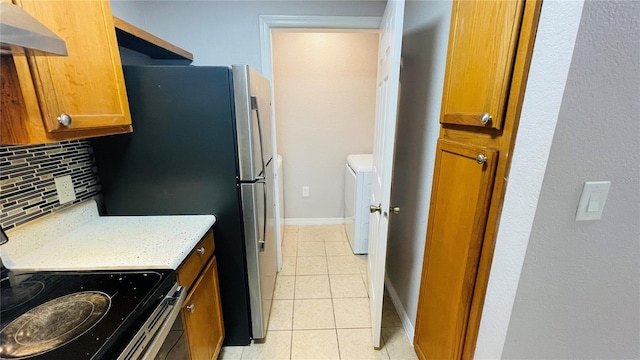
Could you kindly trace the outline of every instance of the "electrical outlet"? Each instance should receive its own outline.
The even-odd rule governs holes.
[[[302,188],[302,196],[305,197],[309,197],[309,187],[307,186],[303,187]]]
[[[71,176],[67,174],[67,176],[58,177],[54,179],[57,193],[60,204],[68,203],[76,199],[76,196]]]

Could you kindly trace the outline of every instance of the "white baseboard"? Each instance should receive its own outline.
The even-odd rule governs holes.
[[[409,317],[400,300],[398,295],[389,278],[385,275],[385,287],[388,292],[394,306],[401,320],[403,327],[412,347],[413,343],[415,330],[414,326],[411,322]]]
[[[344,224],[344,218],[340,217],[341,218],[284,218],[284,225],[329,225]]]

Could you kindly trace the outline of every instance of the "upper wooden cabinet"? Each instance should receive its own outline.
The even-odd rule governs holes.
[[[515,58],[516,49],[520,32],[525,0],[499,1],[463,0],[454,2],[452,13],[441,117],[441,123],[502,129]]]
[[[15,0],[17,4],[67,42],[68,57],[54,56],[35,56],[27,51],[26,55],[15,55],[12,59],[3,57],[3,62],[13,62],[2,67],[3,93],[2,113],[13,115],[2,119],[2,144],[32,144],[104,135],[131,131],[131,120],[113,20],[108,0],[72,1]],[[18,99],[11,104],[4,100],[8,92],[14,93],[8,97]],[[70,117],[71,122],[67,125],[58,120]],[[19,110],[7,110],[17,104],[21,106]]]

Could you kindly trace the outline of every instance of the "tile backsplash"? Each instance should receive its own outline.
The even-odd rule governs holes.
[[[53,212],[57,210],[90,198],[100,193],[100,186],[92,148],[89,142],[84,140],[68,141],[41,145],[19,146],[0,146],[0,225],[5,229],[9,229]],[[60,205],[55,187],[54,178],[66,175],[71,175],[77,200]]]

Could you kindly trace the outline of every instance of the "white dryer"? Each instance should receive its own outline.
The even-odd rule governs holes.
[[[372,154],[355,154],[348,155],[345,174],[345,226],[348,239],[354,254],[368,254],[369,225],[369,208],[371,185],[371,179],[373,156]]]

